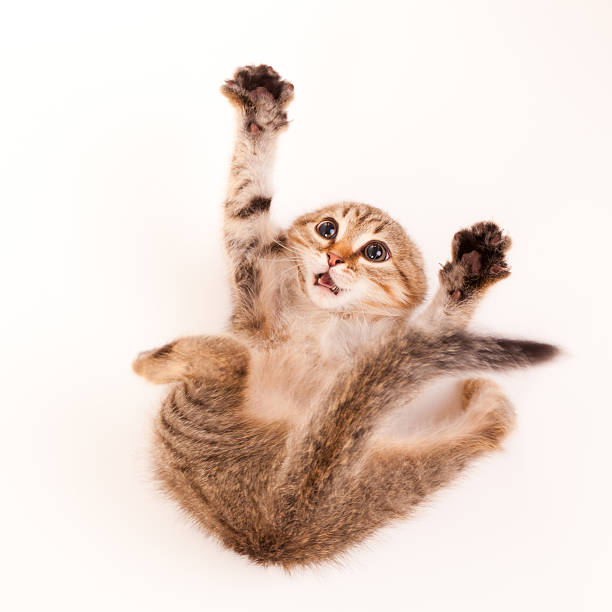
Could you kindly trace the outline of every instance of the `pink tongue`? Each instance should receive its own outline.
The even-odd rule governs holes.
[[[336,286],[330,275],[327,271],[326,273],[319,277],[318,284],[326,287],[330,289],[332,289]]]

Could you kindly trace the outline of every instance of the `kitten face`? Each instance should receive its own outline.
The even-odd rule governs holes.
[[[327,207],[298,218],[289,230],[288,238],[290,247],[297,255],[300,285],[307,296],[320,308],[338,311],[390,314],[394,311],[410,310],[423,300],[427,287],[420,253],[399,224],[379,209],[364,204],[343,203]]]

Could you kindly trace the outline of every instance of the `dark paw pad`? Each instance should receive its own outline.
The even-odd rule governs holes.
[[[481,271],[482,267],[482,255],[477,251],[475,250],[468,253],[463,254],[461,258],[461,263],[464,267],[468,274],[472,275],[476,275]]]
[[[223,93],[228,97],[238,103],[249,106],[264,102],[272,102],[284,106],[292,99],[294,88],[292,84],[281,79],[279,75],[272,67],[265,65],[247,66],[237,69],[232,79],[226,81],[222,88]]]
[[[283,83],[278,73],[272,67],[265,65],[249,66],[238,69],[234,76],[234,80],[238,86],[250,92],[266,93],[270,95],[275,99],[279,99],[283,88]]]
[[[467,229],[461,230],[455,234],[452,244],[452,262],[448,262],[441,272],[442,279],[447,287],[449,294],[453,300],[459,301],[467,297],[473,292],[509,275],[510,268],[505,259],[505,254],[511,245],[511,241],[494,222],[480,222]]]

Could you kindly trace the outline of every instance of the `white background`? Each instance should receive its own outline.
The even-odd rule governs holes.
[[[307,2],[107,2],[4,2],[0,11],[0,172],[2,291],[2,558],[0,604],[4,610],[311,610],[609,610],[611,563],[610,428],[610,228],[612,200],[612,5],[594,0],[547,1]],[[220,215],[233,132],[233,112],[217,90],[238,64],[269,62],[296,85],[291,128],[281,139],[273,214],[281,223],[327,202],[351,198],[379,205],[404,224],[424,252],[433,288],[438,263],[446,261],[453,232],[467,224],[492,217],[513,235],[513,276],[492,290],[474,325],[481,329],[557,342],[567,355],[554,364],[504,378],[503,385],[517,406],[520,420],[503,453],[486,458],[407,521],[384,531],[337,566],[288,574],[255,566],[209,540],[157,492],[150,479],[147,455],[150,427],[162,391],[130,373],[133,355],[181,335],[222,331],[230,309],[220,232]]]

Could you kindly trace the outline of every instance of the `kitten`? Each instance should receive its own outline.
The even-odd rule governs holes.
[[[231,269],[234,309],[229,333],[218,336],[185,337],[137,357],[134,371],[155,383],[173,383],[157,418],[155,441],[156,474],[166,491],[224,545],[262,564],[279,564],[286,568],[330,560],[391,521],[406,517],[415,505],[450,481],[476,457],[498,448],[514,423],[514,409],[494,381],[470,378],[463,383],[463,412],[424,429],[415,429],[411,438],[391,443],[374,436],[376,425],[391,411],[409,403],[429,383],[440,376],[526,366],[550,359],[557,351],[552,345],[474,335],[464,330],[486,288],[510,274],[505,258],[511,240],[491,221],[459,231],[452,240],[452,258],[440,272],[440,286],[431,303],[419,313],[413,313],[425,298],[426,282],[421,254],[399,224],[379,209],[358,202],[331,205],[297,219],[286,232],[270,225],[270,175],[278,134],[287,127],[286,107],[293,97],[293,87],[267,65],[242,67],[221,89],[238,113],[238,126],[225,209],[224,236]]]

